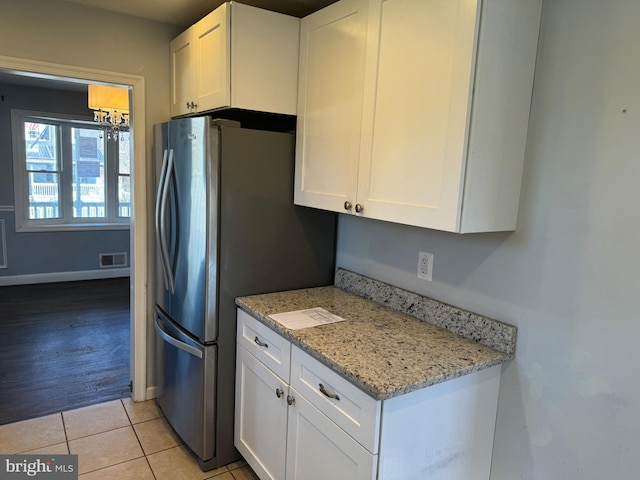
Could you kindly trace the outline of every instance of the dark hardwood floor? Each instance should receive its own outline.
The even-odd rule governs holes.
[[[0,425],[85,406],[128,396],[130,375],[129,278],[0,287]]]

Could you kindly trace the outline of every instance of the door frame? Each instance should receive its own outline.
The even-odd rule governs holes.
[[[133,168],[132,172],[133,192],[133,213],[130,228],[131,271],[130,304],[130,371],[132,386],[132,397],[134,401],[144,401],[147,397],[147,329],[146,325],[147,309],[147,220],[146,193],[147,189],[145,99],[145,80],[143,76],[119,73],[94,69],[10,57],[0,56],[0,69],[29,73],[40,78],[76,82],[85,84],[91,81],[130,87],[131,111],[131,127],[133,146]]]

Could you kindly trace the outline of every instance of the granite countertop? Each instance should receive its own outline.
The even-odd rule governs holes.
[[[235,300],[238,306],[353,383],[375,399],[384,400],[499,364],[511,357],[513,351],[500,351],[410,315],[334,286],[241,297]],[[345,319],[346,321],[299,330],[289,330],[268,316],[272,314],[304,309],[321,307]],[[512,335],[515,344],[515,330]]]

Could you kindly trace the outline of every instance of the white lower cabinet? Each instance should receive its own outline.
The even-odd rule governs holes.
[[[290,369],[290,343],[244,312],[238,311],[238,323],[236,377],[235,446],[262,480],[315,480],[374,480],[377,464],[377,456],[365,448],[316,407],[335,410],[334,415],[343,416],[342,409],[320,404],[312,393],[309,400],[298,391],[289,385]],[[324,382],[323,389],[329,396],[338,391],[348,403],[347,410],[357,418],[360,408],[354,406],[350,399],[365,395],[354,386],[343,380],[349,387],[345,388],[340,382],[329,378],[329,368],[314,370],[315,364],[304,362],[305,357],[316,362],[298,348],[293,346],[297,382],[316,381]],[[277,375],[272,369],[277,370],[285,379]],[[326,398],[337,403],[341,400]],[[381,403],[367,397],[375,404]]]
[[[287,432],[287,397],[290,391],[287,384],[259,361],[243,347],[239,346],[237,352],[236,379],[235,444],[238,449],[261,479],[272,479],[277,480],[285,478],[285,467]]]
[[[386,400],[376,400],[326,366],[243,311],[238,310],[238,342],[236,376],[235,446],[262,480],[487,480],[489,476],[500,378],[500,365]]]

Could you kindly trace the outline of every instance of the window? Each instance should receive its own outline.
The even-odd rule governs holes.
[[[16,210],[16,227],[18,231],[108,228],[128,228],[131,210],[130,199],[130,132],[120,132],[119,140],[107,140],[107,136],[98,125],[86,119],[24,111],[12,110],[12,127],[14,170],[14,190]]]

